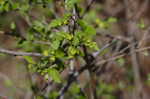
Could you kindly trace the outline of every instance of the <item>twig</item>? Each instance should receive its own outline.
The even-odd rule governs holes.
[[[68,80],[67,84],[60,90],[59,94],[60,94],[58,98],[56,99],[63,99],[65,93],[68,89],[70,86],[73,80],[74,82],[76,79],[77,74],[78,75],[76,72],[74,64],[74,59],[73,59],[71,60],[70,61],[70,70],[69,75],[71,76]]]
[[[107,48],[109,47],[116,42],[115,38],[113,41],[112,39],[112,42],[106,44],[99,50],[93,53],[92,54],[93,57],[96,58],[97,58],[98,55]]]
[[[129,44],[130,40],[127,38],[122,36],[118,36],[110,35],[112,34],[108,31],[105,31],[101,32],[97,32],[96,35],[102,36],[112,39],[116,39],[124,42],[128,42]],[[103,34],[103,32],[104,32],[104,33]]]
[[[64,99],[61,97],[63,97],[65,92],[67,92],[69,88],[74,81],[76,81],[76,80],[81,73],[90,67],[92,67],[93,63],[92,61],[91,64],[87,64],[83,66],[81,66],[81,68],[77,71],[74,70],[74,71],[69,74],[68,79],[66,84],[61,88],[60,93],[58,97],[55,99]]]
[[[50,45],[51,45],[51,43],[43,41],[33,41],[33,43],[37,44]]]
[[[81,17],[82,19],[85,15],[90,9],[95,0],[90,0],[90,1],[85,9],[85,10],[82,16]]]
[[[138,45],[138,48],[143,47],[141,46],[145,45],[146,40],[150,38],[149,34],[150,30],[150,27],[148,27],[148,28],[143,34],[143,36]]]
[[[100,65],[106,63],[110,61],[115,60],[119,58],[126,56],[124,55],[129,55],[133,53],[128,54],[122,53],[124,54],[119,55],[106,59],[99,61],[101,62],[96,63],[96,65]],[[139,48],[141,49],[135,49],[136,54],[137,53],[150,49],[150,45],[149,47]]]
[[[137,92],[136,94],[137,94],[137,97],[136,98],[138,97],[138,99],[141,99],[139,96],[141,95],[141,90],[142,90],[141,78],[140,78],[140,69],[139,69],[139,63],[138,64],[137,55],[135,50],[135,46],[132,44],[131,48],[130,49],[132,50],[130,51],[131,52],[132,68],[133,68],[133,74],[134,74],[134,82],[136,87],[135,87]],[[133,40],[132,40],[133,41]],[[132,42],[131,43],[132,43]]]
[[[2,48],[0,48],[0,53],[2,53],[16,56],[31,56],[42,57],[43,55],[39,53],[31,52],[21,52],[13,51]]]
[[[71,73],[70,74],[67,81],[66,85],[63,86],[65,87],[62,87],[59,93],[59,96],[55,99],[63,99],[63,97],[65,93],[66,91],[67,93],[67,91],[71,85],[73,81],[74,82],[78,76],[78,73],[75,71]]]

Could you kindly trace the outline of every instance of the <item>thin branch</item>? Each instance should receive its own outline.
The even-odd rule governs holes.
[[[92,67],[93,63],[92,61],[91,64],[87,64],[83,66],[81,66],[81,67],[78,71],[74,71],[69,74],[68,77],[67,83],[61,88],[59,95],[56,99],[63,99],[63,97],[64,93],[68,91],[69,88],[74,81],[76,81],[76,80],[82,72],[86,70],[90,67]]]
[[[141,99],[140,96],[141,95],[141,90],[142,90],[141,77],[140,77],[140,69],[139,69],[139,64],[137,59],[138,57],[137,57],[137,54],[135,50],[135,46],[132,44],[132,45],[130,49],[131,49],[131,60],[132,60],[133,75],[134,74],[134,82],[136,87],[135,87],[137,92],[136,94],[137,94],[137,97],[134,98],[137,98],[138,97],[138,99]],[[132,42],[131,42],[132,43]]]
[[[71,85],[73,81],[74,82],[78,76],[77,74],[79,74],[75,71],[71,73],[70,72],[66,85],[65,83],[64,87],[62,87],[59,93],[59,96],[55,99],[63,99],[65,92],[67,92],[67,91]]]
[[[148,28],[143,34],[143,36],[138,45],[138,48],[143,47],[141,46],[145,45],[146,39],[147,41],[150,37],[149,35],[150,29],[150,27],[148,27]]]
[[[21,56],[32,56],[41,57],[44,56],[40,53],[30,52],[21,52],[13,51],[2,48],[0,48],[0,53],[8,54],[8,55]]]
[[[111,34],[109,31],[103,31],[101,32],[97,32],[96,35],[101,36],[102,36],[112,39],[116,39],[124,42],[128,42],[129,44],[130,40],[127,38],[122,36],[118,36],[114,35],[116,36],[112,35]]]
[[[74,65],[74,61],[76,60],[73,59],[71,60],[70,61],[70,69],[69,76],[70,76],[67,83],[66,84],[60,91],[59,94],[60,94],[58,98],[57,96],[57,99],[63,99],[65,93],[68,89],[70,86],[73,80],[74,82],[76,80],[76,76],[79,74],[76,74],[76,70]]]
[[[50,45],[51,45],[51,43],[43,41],[33,41],[33,43],[37,44]]]
[[[85,9],[85,10],[82,16],[81,17],[82,19],[85,15],[90,9],[95,0],[90,0],[90,1]]]
[[[124,57],[124,56],[132,54],[133,53],[128,54],[122,53],[124,54],[119,55],[106,59],[102,60],[97,63],[96,64],[96,65],[100,65],[106,63],[110,61],[115,60],[119,58]],[[150,45],[149,47],[139,48],[141,49],[135,49],[136,54],[137,53],[142,52],[146,50],[150,49]]]
[[[93,57],[96,58],[97,58],[99,54],[107,48],[114,44],[116,42],[115,38],[113,41],[112,39],[112,42],[106,44],[99,50],[93,53],[92,54]]]

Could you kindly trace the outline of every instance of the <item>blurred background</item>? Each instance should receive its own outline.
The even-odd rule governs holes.
[[[111,60],[102,64],[100,63],[99,67],[94,71],[96,76],[94,76],[97,81],[95,84],[96,88],[97,98],[92,98],[87,94],[90,93],[89,89],[84,86],[86,82],[86,78],[87,74],[86,73],[81,76],[79,81],[86,91],[85,97],[79,98],[78,99],[139,99],[150,99],[150,85],[150,60],[149,49],[142,50],[142,48],[148,48],[150,44],[149,34],[150,26],[150,1],[148,0],[94,0],[94,2],[91,6],[90,9],[84,18],[91,24],[96,28],[97,34],[94,39],[97,43],[100,48],[105,45],[113,39],[117,39],[118,43],[110,48],[105,50],[99,58],[101,60],[112,58],[115,56],[125,54],[125,56]],[[39,88],[43,87],[43,78],[37,73],[30,73],[27,67],[27,62],[20,56],[13,56],[5,54],[0,53],[0,99],[33,99],[33,95],[36,95],[35,88],[31,85],[35,85]],[[22,40],[17,37],[20,36],[23,40],[27,34],[26,33],[29,27],[30,22],[24,13],[17,12],[13,11],[6,11],[10,8],[5,7],[5,11],[0,13],[0,48],[3,48],[16,51],[24,51],[21,46],[26,46],[26,44],[18,45]],[[53,0],[51,5],[50,3],[48,8],[42,5],[34,5],[28,13],[32,21],[40,19],[38,20],[46,19],[47,22],[51,22],[54,16],[52,12],[57,12],[58,16],[62,16],[64,12],[63,6],[61,5],[62,1],[60,0]],[[128,54],[130,53],[129,48],[122,53],[118,54],[122,49],[126,48],[129,44],[129,42],[125,42],[133,35],[137,44],[136,45],[137,50],[141,49],[137,55],[138,67],[139,71],[139,75],[137,79],[141,79],[140,80],[139,84],[135,84],[137,80],[135,80],[134,69],[133,67],[132,56]],[[81,8],[85,8],[91,0],[82,0],[81,3]],[[26,10],[30,5],[26,4],[22,4],[22,10]],[[69,96],[73,96],[72,94],[68,94],[65,99],[77,99]],[[3,0],[0,0],[0,9],[2,9],[2,4]],[[137,85],[141,86],[143,87],[136,90],[133,88],[137,88]],[[141,95],[136,93],[140,89]],[[16,0],[12,1],[20,3],[20,1]],[[119,46],[120,46],[118,50],[114,50]],[[26,49],[30,50],[29,45]],[[15,22],[15,31],[13,28]],[[27,1],[22,0],[23,3]],[[43,99],[41,98],[35,98],[38,99]]]

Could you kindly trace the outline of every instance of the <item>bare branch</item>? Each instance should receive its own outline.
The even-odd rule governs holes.
[[[120,35],[121,36],[117,35],[119,36],[114,35],[116,36],[112,35],[113,34],[108,31],[104,30],[100,31],[102,32],[97,32],[96,35],[101,36],[102,36],[112,39],[116,39],[124,42],[128,42],[129,44],[130,40],[129,39]]]
[[[84,17],[87,12],[88,12],[95,1],[96,0],[90,0],[88,3],[87,7],[86,7],[84,12],[82,16],[80,17],[83,18]]]
[[[124,53],[120,55],[119,55],[106,59],[102,60],[97,63],[96,64],[96,65],[100,65],[106,63],[110,61],[115,60],[119,58],[126,56],[124,55],[129,55]],[[149,47],[139,48],[141,49],[135,49],[136,54],[137,53],[142,52],[146,50],[150,49],[150,45]],[[131,52],[130,54],[132,54]]]
[[[33,43],[46,45],[51,45],[51,43],[43,41],[33,41]]]
[[[137,57],[137,54],[135,50],[135,46],[132,44],[131,48],[130,49],[131,49],[131,60],[132,60],[133,75],[134,74],[134,82],[136,87],[135,87],[137,92],[136,94],[137,94],[137,97],[135,97],[136,98],[139,97],[141,95],[141,90],[142,90],[141,77],[140,77],[140,68],[139,67],[138,59],[137,59],[138,57]],[[138,99],[141,99],[141,98],[138,98]],[[133,41],[133,40],[132,40]],[[132,43],[132,42],[131,43]]]
[[[13,51],[2,48],[0,48],[0,53],[2,53],[16,56],[31,56],[42,57],[43,55],[39,53],[31,52],[21,52]]]

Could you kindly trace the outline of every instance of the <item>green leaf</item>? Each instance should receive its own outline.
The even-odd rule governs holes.
[[[30,6],[28,4],[24,4],[20,6],[20,10],[23,11],[28,11],[28,10]]]
[[[51,45],[54,50],[57,50],[58,49],[60,44],[60,40],[57,40],[53,41]]]
[[[138,26],[139,28],[144,29],[145,28],[145,24],[141,23],[139,23]]]
[[[81,26],[82,30],[83,31],[79,31],[78,30],[77,35],[79,38],[80,39],[84,38],[85,39],[92,39],[95,34],[96,36],[96,32],[95,28],[88,24],[86,21],[82,20],[78,20],[78,24]]]
[[[65,0],[65,3],[68,9],[72,9],[74,5],[75,4],[80,2],[80,0]]]
[[[104,28],[104,29],[109,27],[109,23],[100,19],[96,19],[96,25],[97,23],[100,28]]]
[[[62,23],[62,19],[55,19],[54,21],[53,19],[49,26],[52,28],[55,28],[62,25],[63,21]]]
[[[16,27],[15,23],[13,21],[10,26],[12,28],[10,29],[15,29]]]
[[[4,0],[0,0],[0,4],[4,4]]]
[[[64,52],[60,50],[56,50],[55,55],[57,58],[62,58],[66,55],[65,54]]]
[[[141,19],[139,24],[137,24],[139,28],[144,29],[146,27],[143,20]]]
[[[84,43],[85,45],[86,46],[90,48],[95,50],[99,50],[99,49],[96,42],[91,41],[91,39],[85,39]]]
[[[49,55],[49,51],[48,50],[44,50],[43,53],[44,56],[48,56]]]
[[[6,3],[4,6],[4,10],[7,11],[9,11],[10,8],[9,3]]]
[[[61,83],[61,78],[60,74],[56,69],[52,68],[51,67],[48,71],[49,76],[57,83]]]
[[[4,80],[4,84],[9,87],[12,87],[13,86],[13,82],[9,79],[5,79],[7,80]]]
[[[73,15],[70,13],[65,13],[63,17],[65,18],[63,19],[67,19],[71,17]]]
[[[87,23],[83,20],[78,20],[78,23],[82,28],[83,29],[85,30],[87,27]]]
[[[74,36],[72,43],[75,47],[76,46],[79,45],[80,41],[80,39],[76,36]]]
[[[107,22],[112,23],[118,22],[117,21],[117,19],[113,17],[110,17]]]
[[[19,8],[19,3],[13,3],[12,7],[14,8],[12,9],[16,9]]]
[[[69,33],[63,32],[61,34],[64,38],[68,40],[72,40],[73,39],[73,35]]]
[[[58,91],[53,91],[50,93],[49,94],[50,99],[56,99],[59,94]]]
[[[36,21],[33,22],[33,29],[34,29],[39,32],[44,32],[42,31],[45,27],[44,24],[41,22],[36,20]]]
[[[25,60],[29,63],[32,64],[36,64],[36,63],[31,56],[24,56]]]
[[[55,19],[50,22],[49,26],[50,28],[54,28],[64,25],[68,24],[69,22],[68,23],[70,16],[71,18],[71,14],[70,13],[66,13],[62,18]]]
[[[56,57],[55,56],[51,56],[50,59],[50,61],[54,62],[56,59]]]
[[[85,37],[83,38],[92,38],[95,34],[96,36],[96,32],[95,28],[90,25],[85,21],[83,20],[79,20],[78,23],[81,27],[83,30],[83,32],[79,32],[81,33],[79,34],[83,33],[81,34]]]
[[[125,63],[125,59],[124,58],[121,58],[117,59],[118,64],[121,66],[123,66]]]
[[[86,28],[85,32],[88,37],[94,37],[92,36],[96,35],[96,31],[92,26],[88,25]]]
[[[75,37],[79,39],[79,40],[83,40],[82,39],[85,35],[86,34],[82,31],[78,31],[75,33]]]
[[[71,93],[76,94],[78,94],[80,92],[80,88],[79,85],[78,85],[75,83],[74,82],[70,88]]]
[[[72,46],[71,45],[68,49],[68,52],[69,56],[73,56],[78,53],[79,53],[79,50]]]
[[[87,14],[86,14],[84,19],[88,22],[93,23],[94,21],[93,22],[93,18],[94,20],[97,19],[97,12],[94,10],[89,11]]]

